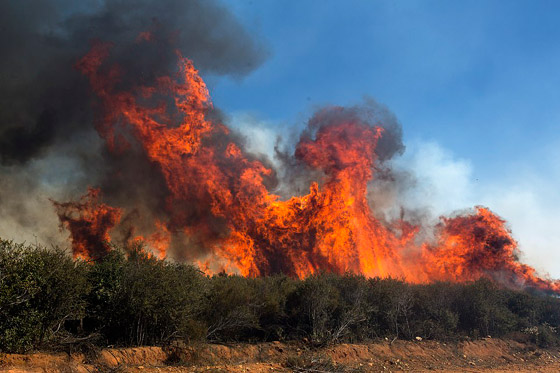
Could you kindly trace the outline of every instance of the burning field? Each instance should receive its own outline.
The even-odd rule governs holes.
[[[109,1],[104,13],[75,17],[64,24],[70,30],[49,40],[63,39],[75,48],[55,60],[72,61],[76,77],[59,83],[63,90],[42,92],[37,101],[46,100],[48,104],[33,129],[4,131],[0,159],[13,168],[45,152],[43,142],[56,142],[63,154],[77,137],[74,153],[80,164],[81,181],[65,192],[50,196],[63,230],[68,233],[75,258],[101,260],[115,245],[126,246],[142,243],[159,258],[193,262],[210,275],[222,271],[254,277],[282,273],[301,278],[323,271],[400,278],[415,284],[439,281],[464,282],[486,277],[510,288],[532,288],[560,295],[560,283],[547,278],[519,261],[519,249],[504,220],[484,206],[432,222],[419,220],[414,212],[395,206],[401,216],[388,218],[378,209],[379,197],[373,198],[380,180],[397,188],[389,160],[403,151],[400,126],[367,105],[352,107],[329,106],[316,111],[295,143],[276,151],[277,161],[248,150],[245,138],[252,135],[228,127],[225,115],[213,106],[210,94],[193,61],[199,61],[212,72],[245,74],[251,62],[257,65],[263,60],[254,46],[242,39],[246,36],[220,7],[174,2],[163,11],[149,1],[139,6],[138,14],[164,13],[149,26],[131,16],[116,22],[119,5]],[[173,14],[182,12],[220,21],[223,29],[210,33],[193,19],[184,27]],[[91,124],[94,120],[95,134],[73,126],[61,127],[60,122]],[[96,39],[79,59],[73,55],[83,45],[84,35]],[[221,52],[214,60],[201,45],[211,45]],[[47,65],[48,69],[69,69],[64,63]],[[91,95],[76,88],[87,81]],[[237,34],[238,40],[215,41]],[[234,59],[242,53],[249,62]],[[84,196],[75,200],[76,188]],[[205,35],[200,41],[191,35]]]
[[[468,213],[451,217],[441,217],[439,223],[427,228],[406,220],[407,212],[403,211],[400,219],[386,221],[376,218],[375,207],[368,199],[368,187],[382,166],[377,147],[391,145],[383,142],[387,130],[378,118],[365,115],[355,108],[328,107],[318,111],[309,121],[286,165],[299,169],[309,182],[307,194],[283,198],[274,192],[279,172],[268,162],[244,150],[242,139],[226,126],[215,113],[206,85],[189,59],[177,54],[177,73],[156,77],[154,85],[134,85],[126,91],[119,86],[127,68],[109,62],[113,45],[99,41],[75,66],[88,79],[95,96],[96,130],[114,157],[126,157],[131,149],[142,154],[161,183],[159,211],[143,215],[137,210],[106,204],[103,200],[104,190],[93,185],[78,202],[54,202],[62,226],[70,231],[74,256],[90,259],[100,259],[109,251],[113,240],[125,245],[141,241],[159,257],[171,256],[194,261],[209,274],[224,271],[252,277],[283,273],[302,278],[320,271],[401,278],[414,283],[438,281],[468,281],[486,277],[512,288],[532,287],[549,292],[560,292],[560,283],[539,277],[532,268],[519,262],[517,244],[503,220],[486,207],[477,207]],[[151,43],[150,32],[139,35],[138,43]]]

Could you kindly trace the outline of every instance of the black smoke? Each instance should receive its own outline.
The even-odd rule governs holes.
[[[112,62],[127,67],[123,82],[147,83],[172,69],[176,62],[176,50],[190,58],[203,73],[245,75],[264,61],[266,54],[262,46],[253,40],[233,16],[216,1],[180,0],[149,1],[115,0],[74,2],[68,1],[34,0],[30,1],[4,1],[0,3],[0,43],[2,51],[0,62],[0,162],[25,164],[30,159],[41,156],[50,146],[69,136],[69,132],[87,131],[91,129],[90,93],[84,78],[71,67],[89,48],[92,40],[113,42]],[[143,32],[150,35],[154,42],[140,45],[139,40]]]
[[[129,153],[117,155],[107,150],[94,128],[95,98],[85,77],[74,68],[77,61],[89,51],[93,42],[110,42],[112,46],[108,65],[119,65],[122,69],[119,89],[141,85],[152,85],[155,79],[177,69],[177,53],[192,60],[203,75],[225,75],[243,77],[264,62],[268,53],[262,42],[254,39],[223,5],[213,0],[100,0],[80,1],[57,0],[0,1],[0,47],[2,51],[0,62],[0,193],[0,236],[22,240],[18,235],[26,229],[42,237],[53,237],[41,231],[39,220],[57,219],[47,198],[75,199],[89,185],[100,186],[106,200],[119,206],[159,214],[165,192],[161,175],[140,150],[132,147]]]

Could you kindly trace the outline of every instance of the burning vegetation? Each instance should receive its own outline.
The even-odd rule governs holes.
[[[223,271],[254,277],[281,273],[301,278],[323,271],[339,274],[350,273],[374,277],[402,278],[413,283],[444,281],[462,282],[488,278],[511,288],[529,287],[560,294],[560,283],[538,276],[532,267],[519,263],[517,244],[502,219],[484,206],[455,217],[444,217],[426,234],[426,228],[407,220],[404,213],[400,219],[388,222],[378,219],[368,195],[368,189],[387,150],[383,140],[392,135],[382,121],[363,118],[342,107],[330,107],[319,111],[309,120],[307,130],[302,134],[286,167],[290,164],[307,174],[308,193],[284,198],[274,192],[279,173],[269,162],[246,151],[240,137],[225,125],[211,102],[208,90],[191,61],[177,53],[178,71],[173,76],[157,76],[152,83],[124,84],[127,68],[111,61],[112,44],[97,43],[74,67],[88,78],[91,88],[97,97],[95,127],[113,158],[119,158],[135,152],[145,158],[160,188],[148,213],[127,210],[127,206],[112,206],[99,202],[104,190],[93,189],[78,203],[55,203],[61,224],[70,231],[74,256],[98,259],[108,254],[111,238],[127,243],[142,240],[161,257],[171,256],[195,262],[209,274]],[[154,36],[144,32],[136,41],[140,44],[152,44]]]

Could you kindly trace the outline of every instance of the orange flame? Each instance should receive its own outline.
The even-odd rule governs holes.
[[[79,257],[85,259],[98,259],[102,257],[111,250],[109,243],[110,241],[109,231],[120,221],[122,215],[121,210],[98,202],[100,193],[99,189],[90,188],[87,194],[82,197],[79,202],[71,202],[61,203],[53,201],[62,226],[67,228],[71,233],[73,253],[75,257]]]
[[[560,293],[560,284],[537,276],[534,269],[517,262],[517,245],[501,219],[485,208],[479,207],[474,214],[442,219],[433,242],[418,243],[418,227],[401,220],[387,227],[374,217],[367,199],[367,184],[373,177],[376,145],[384,130],[353,119],[336,125],[322,119],[328,112],[319,113],[311,124],[314,137],[302,137],[296,148],[295,157],[312,168],[322,170],[326,176],[321,186],[316,182],[311,184],[307,195],[293,197],[284,201],[265,187],[275,172],[249,156],[231,138],[227,127],[206,118],[212,106],[206,86],[190,60],[179,56],[179,72],[175,78],[161,76],[154,87],[139,87],[133,93],[116,90],[119,74],[118,67],[102,68],[111,48],[109,44],[98,44],[78,63],[77,68],[89,78],[92,88],[99,98],[102,114],[95,127],[113,151],[119,151],[124,141],[115,136],[115,123],[126,123],[150,160],[159,166],[168,188],[167,208],[169,221],[158,223],[160,233],[147,240],[164,256],[173,234],[186,234],[211,252],[197,261],[206,269],[221,268],[251,277],[281,272],[301,278],[321,270],[359,273],[367,276],[400,277],[412,282],[426,282],[438,280],[465,281],[488,277],[512,287],[530,286]],[[83,241],[62,213],[62,219],[72,232],[75,253],[89,253],[89,241]],[[172,115],[163,102],[152,106],[139,103],[160,95],[169,95],[180,116]],[[101,211],[111,212],[111,224],[118,223],[119,212],[104,205],[94,205]],[[91,208],[85,203],[80,218],[91,222]],[[108,229],[104,226],[101,235],[106,238]]]

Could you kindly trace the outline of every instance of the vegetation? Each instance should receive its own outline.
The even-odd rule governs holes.
[[[535,292],[502,289],[486,279],[464,284],[442,283],[414,285],[395,279],[368,278],[349,274],[343,276],[325,273],[298,280],[281,275],[259,278],[250,278],[221,274],[209,277],[190,265],[159,260],[143,252],[141,247],[114,250],[100,261],[88,262],[72,259],[62,250],[23,245],[0,240],[0,350],[6,352],[22,352],[34,349],[76,344],[84,341],[99,346],[163,345],[172,342],[217,341],[224,342],[243,341],[300,340],[316,345],[344,342],[356,342],[387,338],[448,340],[469,337],[516,337],[546,347],[560,344],[560,299]],[[304,365],[309,363],[294,361],[294,365]]]

